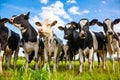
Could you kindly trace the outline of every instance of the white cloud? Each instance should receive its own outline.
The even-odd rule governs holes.
[[[85,10],[80,13],[82,14],[88,14],[89,12],[89,10]]]
[[[118,24],[114,25],[114,28],[115,32],[120,32],[120,21]]]
[[[103,11],[100,9],[97,10],[94,10],[95,13],[98,13],[99,11],[99,13]]]
[[[102,1],[103,4],[106,4],[106,1]]]
[[[79,8],[75,6],[74,6],[70,8],[69,11],[71,14],[76,14],[80,15]]]
[[[74,6],[70,8],[69,11],[71,14],[78,15],[88,14],[89,12],[89,10],[85,10],[81,11],[80,12],[79,7]]]
[[[68,15],[64,9],[63,4],[62,2],[58,1],[54,2],[56,3],[50,5],[50,6],[40,8],[42,9],[42,12],[39,14],[42,19],[43,20],[47,18],[53,19],[57,19],[62,17],[62,18],[66,19],[71,20],[70,16]]]
[[[42,7],[41,8],[41,12],[37,15],[39,16],[34,16],[32,19],[33,22],[35,23],[37,21],[43,22],[46,18],[53,20],[57,20],[59,22],[53,27],[53,31],[57,34],[57,36],[63,39],[63,36],[60,35],[63,35],[63,32],[59,30],[58,31],[58,26],[63,26],[67,23],[64,21],[71,21],[72,19],[67,13],[64,9],[64,4],[62,2],[58,1],[55,2],[55,3],[48,6]]]
[[[49,0],[40,0],[41,3],[46,4],[47,4]]]
[[[76,0],[67,0],[67,3],[76,3]]]

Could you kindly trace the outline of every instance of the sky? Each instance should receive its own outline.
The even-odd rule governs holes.
[[[38,28],[35,24],[35,22],[39,21],[41,22],[45,20],[46,18],[50,18],[52,20],[57,20],[58,22],[53,28],[53,30],[58,37],[62,39],[64,43],[67,42],[63,39],[64,33],[62,31],[58,30],[58,26],[66,26],[64,25],[72,21],[74,21],[78,22],[78,21],[83,18],[87,18],[90,22],[93,19],[97,19],[102,22],[107,18],[111,19],[113,22],[115,18],[120,18],[120,0],[0,0],[0,14],[1,18],[10,18],[14,15],[25,14],[27,14],[27,12],[30,12],[30,17],[29,21],[32,26],[36,29],[38,29]],[[98,32],[101,31],[103,31],[103,28],[96,25],[90,27],[90,30]],[[12,30],[20,34],[21,36],[21,33],[19,29],[8,23],[6,25]],[[120,23],[116,25],[115,26],[114,28],[116,32],[120,32]]]

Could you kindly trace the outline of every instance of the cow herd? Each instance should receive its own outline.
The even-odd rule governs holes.
[[[120,21],[120,18],[116,19],[113,21],[107,18],[103,22],[99,22],[98,19],[94,19],[90,21],[88,19],[84,18],[77,22],[72,21],[74,22],[67,23],[64,27],[62,26],[58,26],[59,30],[64,32],[64,39],[67,40],[66,44],[64,45],[61,39],[57,37],[55,33],[53,32],[52,27],[56,25],[58,21],[54,20],[54,21],[47,19],[42,22],[35,22],[35,23],[39,28],[40,26],[39,30],[35,30],[31,24],[29,23],[30,11],[26,14],[15,15],[10,18],[11,19],[5,18],[0,19],[0,74],[2,74],[2,63],[4,59],[4,56],[6,59],[7,67],[10,68],[10,64],[12,56],[13,53],[14,55],[14,68],[16,68],[16,63],[18,58],[18,54],[20,45],[21,44],[24,50],[25,60],[26,58],[26,64],[25,68],[27,69],[29,64],[34,59],[34,63],[35,69],[38,69],[39,63],[40,60],[43,65],[43,66],[48,65],[50,64],[50,60],[54,61],[53,62],[53,69],[54,73],[57,69],[59,61],[65,59],[65,60],[69,60],[69,69],[72,69],[72,62],[73,58],[77,53],[79,56],[79,63],[80,61],[79,72],[82,73],[83,71],[83,65],[85,61],[85,58],[88,58],[89,68],[90,73],[93,70],[94,54],[96,52],[98,60],[98,67],[100,67],[100,57],[102,61],[102,66],[103,70],[105,70],[107,65],[106,64],[107,51],[109,53],[112,65],[112,70],[115,71],[114,64],[114,54],[117,53],[117,57],[119,68],[120,70],[120,42],[119,38],[120,34],[115,32],[113,28],[116,23],[117,25]],[[16,33],[9,29],[9,28],[4,24],[8,22],[21,30],[22,38],[21,40],[19,34]],[[89,29],[91,25],[92,26],[94,25],[96,24],[101,27],[103,27],[104,32],[94,32]]]

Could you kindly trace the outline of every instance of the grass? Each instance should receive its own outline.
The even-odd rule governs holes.
[[[107,61],[107,70],[105,71],[102,70],[102,68],[97,69],[97,62],[94,62],[94,69],[90,74],[88,71],[88,64],[86,61],[85,65],[84,70],[82,74],[78,74],[79,64],[79,62],[77,61],[73,62],[74,67],[72,68],[74,69],[70,70],[68,68],[68,63],[66,64],[61,62],[60,61],[59,66],[56,72],[52,72],[53,63],[51,61],[50,67],[51,71],[49,71],[47,66],[41,69],[35,70],[34,71],[33,66],[34,62],[32,61],[29,65],[28,71],[24,69],[25,61],[24,59],[19,59],[17,63],[17,69],[13,70],[13,63],[11,66],[12,69],[9,69],[9,70],[3,67],[3,73],[4,74],[0,75],[0,80],[120,80],[120,72],[118,70],[118,64],[116,60],[115,63],[115,70],[117,71],[113,72],[111,68],[112,68],[111,65],[110,61]]]

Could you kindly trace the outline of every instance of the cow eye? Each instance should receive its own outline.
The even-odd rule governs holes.
[[[50,26],[50,24],[47,24],[47,26]]]

